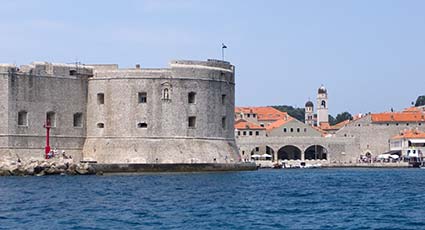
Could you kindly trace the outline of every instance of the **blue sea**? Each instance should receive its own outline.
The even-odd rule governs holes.
[[[293,170],[263,170],[248,172],[204,173],[179,173],[132,175],[88,176],[4,177],[0,177],[0,229],[425,229],[425,170],[417,169],[295,169]]]

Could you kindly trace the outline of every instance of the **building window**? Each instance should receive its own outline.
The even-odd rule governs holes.
[[[245,155],[245,151],[242,151],[242,155]]]
[[[307,132],[307,130],[308,129],[304,128],[304,132]]]
[[[406,123],[406,126],[409,126],[409,123]]]
[[[388,126],[389,126],[389,123],[385,124]]]
[[[222,128],[225,129],[226,129],[226,117],[222,117],[221,121],[222,125]]]
[[[249,135],[252,136],[253,134],[253,132],[251,131],[249,131]]]
[[[246,136],[246,131],[243,131],[243,136]]]
[[[259,147],[256,147],[255,150],[257,152],[259,152]]]
[[[138,123],[137,126],[139,128],[147,128],[147,123]]]
[[[290,128],[290,132],[293,132],[294,131],[293,128]]]
[[[241,133],[240,132],[239,130],[237,133],[237,134],[239,137]]]
[[[170,100],[169,89],[168,88],[164,88],[163,91],[163,95],[162,96],[163,100]]]
[[[255,132],[256,136],[259,136],[259,131],[257,131]]]
[[[396,123],[396,127],[397,126],[400,124]]]
[[[138,103],[147,103],[147,93],[145,92],[139,92],[138,95]]]
[[[70,77],[71,76],[77,75],[77,71],[75,70],[70,70],[69,73]]]
[[[256,118],[256,114],[253,114],[253,118]]]
[[[297,132],[299,133],[300,132],[300,128],[297,128]]]
[[[262,123],[259,125],[262,127],[264,127],[264,124]]]
[[[195,128],[196,126],[196,117],[194,116],[190,116],[188,119],[188,127],[191,128]]]
[[[221,101],[222,105],[225,105],[226,100],[226,96],[227,95],[223,94],[221,96]]]
[[[97,123],[97,127],[100,128],[104,128],[104,123]]]
[[[250,116],[249,112],[247,115],[248,119]]]
[[[55,112],[47,112],[46,116],[46,120],[49,124],[50,122],[50,127],[56,127],[56,116]]]
[[[287,128],[284,128],[283,131],[284,132],[286,133],[287,132]]]
[[[97,100],[98,104],[104,104],[104,94],[102,93],[98,93],[97,96]]]
[[[188,103],[190,104],[194,104],[195,102],[196,93],[194,92],[189,92],[188,97]]]
[[[25,111],[21,111],[19,112],[18,113],[18,126],[28,126],[28,121],[27,112]]]
[[[420,126],[421,126],[421,123],[417,124]]]
[[[73,127],[83,127],[83,114],[81,113],[75,113],[73,116]]]

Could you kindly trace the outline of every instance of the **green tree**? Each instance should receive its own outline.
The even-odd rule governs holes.
[[[339,114],[338,114],[335,119],[335,124],[339,123],[346,120],[351,120],[353,119],[352,115],[348,112],[343,112]]]
[[[287,112],[291,117],[293,117],[298,120],[302,122],[306,121],[305,120],[305,113],[304,108],[296,108],[292,106],[282,105],[281,105],[272,106],[272,107],[283,112]]]
[[[328,121],[330,125],[335,125],[336,124],[336,120],[333,116],[329,114],[328,117]]]
[[[425,105],[425,95],[421,95],[423,96],[419,96],[416,101],[415,106],[418,107],[416,106],[421,106]]]

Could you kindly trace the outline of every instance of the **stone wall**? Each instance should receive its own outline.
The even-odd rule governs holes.
[[[268,132],[268,136],[273,137],[277,136],[286,137],[320,137],[321,135],[322,134],[310,126],[295,119],[293,119],[290,121],[278,128],[273,129],[269,131]],[[286,132],[284,131],[286,128]]]
[[[372,123],[370,114],[366,116],[353,122],[352,122],[336,132],[336,137],[351,137],[356,138],[359,144],[359,149],[357,152],[357,159],[361,154],[365,155],[368,151],[374,157],[385,152],[389,151],[389,141],[393,136],[397,135],[402,131],[406,129],[418,129],[425,132],[425,124],[418,122],[396,122]]]
[[[42,158],[44,153],[45,139],[46,131],[43,127],[48,112],[53,112],[55,119],[51,122],[56,125],[51,130],[51,137],[50,146],[67,152],[68,154],[73,155],[76,160],[81,159],[81,153],[84,142],[85,134],[85,125],[87,89],[87,77],[90,73],[90,70],[82,67],[78,68],[74,65],[68,65],[44,63],[35,63],[22,67],[14,72],[10,72],[7,76],[2,78],[7,78],[8,92],[7,97],[2,96],[1,99],[8,98],[8,129],[6,133],[8,137],[8,142],[7,147],[10,151],[12,155],[16,155],[23,159],[28,158]],[[74,127],[74,114],[82,113],[82,127]],[[18,124],[18,113],[23,111],[27,113],[24,124]]]
[[[10,69],[15,68],[15,67],[16,66],[12,65],[2,64],[4,65],[0,65],[0,155],[9,155],[8,132],[8,128],[9,112],[8,114],[9,106],[8,100],[9,96],[9,88],[8,77]]]
[[[89,80],[87,131],[87,138],[84,149],[84,158],[88,160],[96,160],[103,163],[121,162],[144,163],[170,163],[189,162],[205,163],[233,161],[238,161],[238,156],[234,140],[234,122],[233,118],[234,106],[234,67],[227,62],[215,61],[200,62],[196,61],[172,61],[169,69],[136,69],[100,68],[95,67],[94,77]],[[194,127],[189,127],[189,117],[195,117]],[[98,102],[98,94],[103,94],[104,100],[103,104]],[[188,99],[190,93],[194,93],[194,101],[190,103]],[[140,103],[139,94],[143,94],[145,99]]]
[[[256,147],[260,147],[260,150],[263,149],[262,146],[268,146],[273,149],[275,155],[275,159],[277,159],[277,152],[283,147],[291,145],[297,147],[301,152],[301,157],[304,161],[304,153],[310,146],[319,145],[325,148],[328,152],[327,161],[331,163],[356,162],[357,159],[358,145],[356,138],[350,137],[327,137],[329,138],[321,137],[245,137],[243,138],[237,138],[236,141],[243,160],[249,161],[251,151]]]

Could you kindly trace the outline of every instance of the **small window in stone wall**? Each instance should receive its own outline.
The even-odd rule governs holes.
[[[188,119],[188,127],[191,128],[195,128],[196,126],[196,117],[194,116],[190,116]]]
[[[221,97],[221,101],[222,105],[225,105],[226,99],[226,94],[222,94]]]
[[[304,128],[304,132],[307,132],[307,128]]]
[[[238,130],[237,135],[240,136],[241,134],[240,130],[239,132]]]
[[[50,122],[50,127],[56,127],[56,116],[55,112],[47,112],[46,116],[46,120],[49,124]]]
[[[300,128],[297,128],[297,132],[299,133],[300,132]]]
[[[251,131],[249,131],[249,135],[252,136],[253,134],[253,132]]]
[[[70,77],[71,76],[77,75],[77,70],[70,70],[69,73]]]
[[[29,114],[25,111],[22,111],[18,112],[18,126],[28,126],[28,118],[27,114]]]
[[[243,131],[243,136],[246,136],[246,131]]]
[[[81,113],[75,113],[73,116],[73,127],[79,128],[83,127],[83,114]]]
[[[170,100],[170,90],[168,88],[164,88],[162,94],[162,99],[165,100]]]
[[[290,132],[293,132],[295,130],[292,128],[290,128]]]
[[[225,129],[226,129],[226,117],[222,117],[221,124],[222,122],[222,128]]]
[[[104,128],[104,123],[97,123],[97,128]]]
[[[147,103],[147,93],[145,92],[139,92],[138,95],[138,103]]]
[[[259,147],[256,147],[255,150],[257,152],[259,152]]]
[[[188,95],[188,103],[190,104],[194,104],[195,103],[196,93],[194,92],[189,92]]]
[[[287,132],[287,128],[284,128],[283,131],[284,132],[286,133]],[[264,126],[263,125],[263,127],[264,127]]]
[[[147,123],[138,123],[137,126],[139,128],[147,128]]]
[[[98,104],[104,104],[104,93],[98,93],[97,96],[97,100]]]
[[[256,136],[259,136],[259,131],[257,131],[255,132]]]

